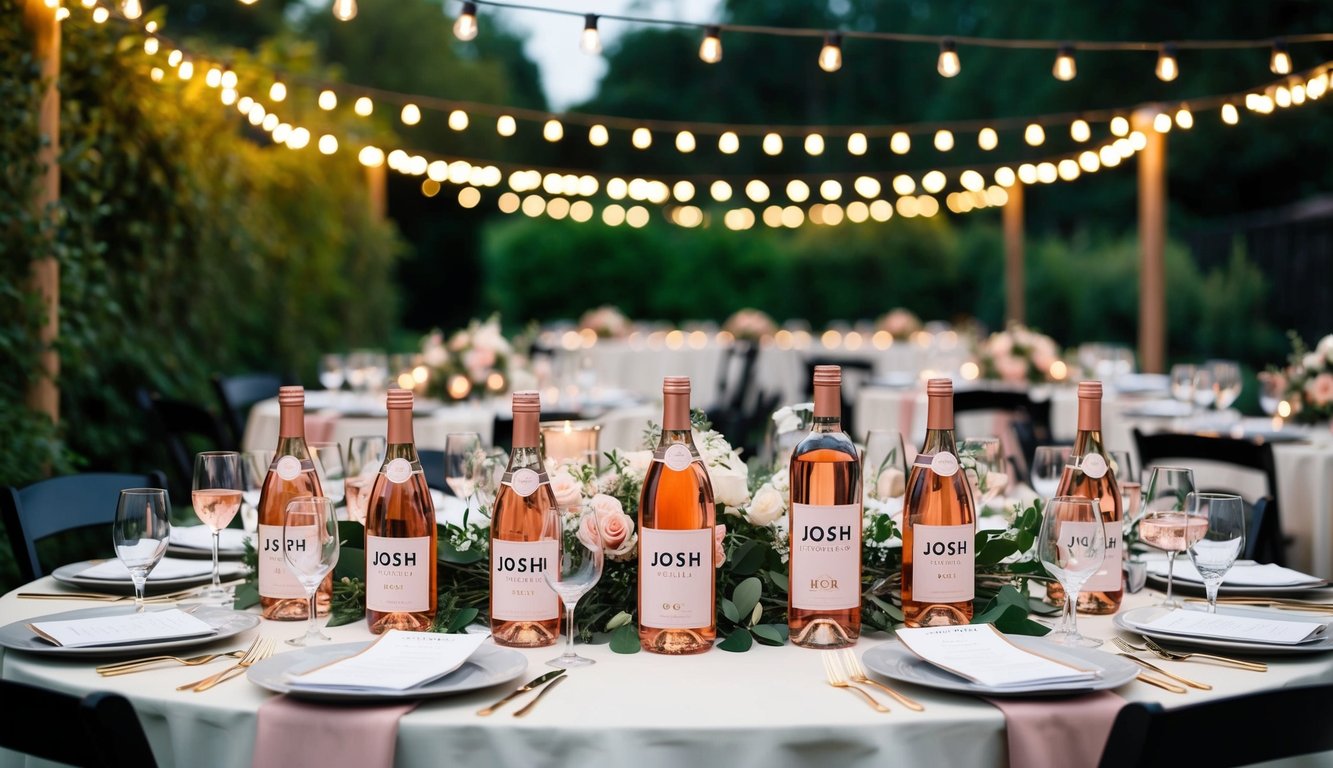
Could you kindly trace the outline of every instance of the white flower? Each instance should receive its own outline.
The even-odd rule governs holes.
[[[1323,355],[1317,352],[1312,352],[1305,354],[1302,360],[1302,365],[1305,370],[1312,372],[1316,372],[1321,369],[1323,362]]]
[[[785,495],[780,492],[770,483],[766,483],[757,490],[746,514],[747,520],[751,523],[757,525],[770,525],[786,514],[786,502]]]
[[[653,460],[653,452],[648,450],[627,452],[622,455],[626,462],[626,473],[637,478],[641,478],[645,475]]]
[[[550,475],[550,487],[555,496],[558,506],[562,508],[569,508],[578,506],[582,498],[582,484],[568,472],[560,471]]]
[[[750,501],[748,486],[748,469],[736,454],[732,453],[730,459],[724,464],[710,465],[707,469],[713,489],[715,502],[734,507],[742,507]]]
[[[1316,346],[1316,351],[1326,356],[1328,359],[1333,360],[1333,334],[1329,334],[1321,339]]]
[[[507,354],[510,350],[510,345],[501,332],[498,321],[492,319],[477,328],[472,338],[473,346],[477,348],[497,353]]]
[[[426,348],[423,354],[423,362],[428,366],[432,368],[439,368],[444,366],[448,359],[448,354],[443,345],[435,344]]]
[[[803,403],[791,406],[785,406],[776,410],[772,416],[777,434],[784,434],[799,430],[804,422],[800,412],[808,412],[813,410],[813,403]]]

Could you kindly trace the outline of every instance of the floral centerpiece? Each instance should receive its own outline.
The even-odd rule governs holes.
[[[1277,378],[1277,391],[1283,392],[1283,399],[1290,405],[1292,418],[1304,424],[1333,419],[1333,334],[1325,335],[1311,351],[1297,334],[1291,333],[1292,350],[1286,367],[1267,374]]]
[[[732,334],[735,339],[757,341],[775,334],[778,329],[773,319],[766,313],[760,310],[751,308],[745,308],[737,311],[727,318],[723,325],[723,330]]]
[[[992,334],[977,347],[976,354],[981,377],[1013,384],[1046,382],[1052,380],[1051,367],[1059,358],[1059,349],[1052,338],[1025,326],[1017,323],[1010,325],[1006,330]]]
[[[631,329],[631,324],[627,317],[615,306],[607,305],[586,311],[579,320],[579,328],[592,330],[598,338],[621,338],[627,336]]]
[[[500,394],[510,390],[521,360],[510,341],[503,335],[498,313],[484,320],[472,320],[466,328],[457,331],[446,339],[442,331],[436,330],[424,337],[422,343],[423,361],[430,370],[427,388],[428,394],[453,400],[460,400],[486,393]]]
[[[922,324],[918,316],[906,308],[895,308],[881,316],[876,323],[876,330],[886,331],[896,340],[905,340],[922,329]]]

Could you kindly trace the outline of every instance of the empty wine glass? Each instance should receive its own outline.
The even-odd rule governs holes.
[[[242,495],[244,503],[241,509],[242,524],[247,534],[254,535],[258,528],[258,508],[264,482],[275,455],[274,450],[254,450],[244,452],[242,459]]]
[[[1259,403],[1264,414],[1270,417],[1277,415],[1279,406],[1286,394],[1286,378],[1280,374],[1269,371],[1258,373],[1258,379],[1260,384],[1259,395]]]
[[[345,464],[344,489],[349,518],[364,525],[368,511],[369,495],[373,487],[375,479],[382,464],[387,447],[386,438],[382,436],[356,436],[349,439],[347,456]]]
[[[484,454],[479,434],[474,432],[451,432],[446,435],[444,463],[445,467],[445,481],[455,496],[466,502],[470,501],[474,495],[476,486],[478,461]]]
[[[1180,603],[1173,598],[1173,574],[1175,557],[1201,536],[1205,526],[1188,519],[1186,503],[1189,495],[1195,492],[1192,469],[1182,467],[1154,466],[1144,497],[1143,512],[1137,527],[1140,540],[1167,553],[1168,561],[1167,591],[1162,605],[1166,607],[1180,607]]]
[[[1031,475],[1033,490],[1042,497],[1048,499],[1056,494],[1065,467],[1069,461],[1071,453],[1071,446],[1038,446],[1035,451]]]
[[[321,385],[327,390],[336,391],[341,389],[346,379],[347,360],[342,354],[326,354],[321,356],[319,378]]]
[[[895,515],[900,514],[903,507],[907,472],[905,444],[901,432],[894,430],[870,430],[867,434],[864,453],[864,497],[885,504],[889,513]]]
[[[113,544],[118,558],[130,573],[134,587],[136,612],[144,612],[144,593],[148,575],[164,555],[170,534],[170,505],[165,489],[133,488],[120,491],[113,529]]]
[[[1206,366],[1196,367],[1193,383],[1193,404],[1205,410],[1213,406],[1217,398],[1216,383],[1212,369]]]
[[[1037,543],[1039,558],[1065,589],[1065,598],[1060,627],[1046,636],[1055,642],[1071,646],[1094,647],[1102,645],[1102,640],[1084,637],[1078,632],[1076,602],[1081,586],[1100,568],[1105,556],[1106,538],[1105,529],[1098,501],[1086,497],[1058,496],[1051,499],[1044,509],[1042,525]]]
[[[1240,496],[1232,494],[1210,493],[1192,493],[1187,497],[1186,510],[1190,518],[1200,518],[1206,521],[1206,526],[1201,537],[1194,541],[1188,550],[1191,560],[1204,583],[1208,601],[1208,611],[1216,614],[1216,601],[1219,588],[1226,575],[1244,549],[1245,537],[1244,506]]]
[[[1004,492],[1008,484],[1008,475],[1005,469],[1005,460],[999,437],[984,437],[960,440],[957,447],[960,466],[964,469],[973,493],[975,507],[979,511]]]
[[[344,483],[346,478],[345,464],[340,444],[335,442],[309,442],[308,446],[313,462],[315,470],[325,497],[329,498],[336,507],[343,502],[345,495]]]
[[[1212,374],[1215,393],[1215,407],[1219,412],[1228,409],[1240,396],[1243,386],[1239,364],[1233,361],[1218,360],[1210,362],[1209,366]]]
[[[222,450],[197,453],[194,467],[192,489],[192,505],[197,516],[212,532],[212,585],[199,596],[207,602],[230,602],[231,596],[220,584],[219,563],[220,532],[229,525],[236,515],[242,503],[243,473],[241,454]]]
[[[508,454],[502,449],[498,448],[484,449],[483,456],[478,465],[475,477],[474,493],[478,503],[479,508],[485,508],[489,510],[498,492],[504,472],[507,467],[509,460]]]
[[[303,646],[332,639],[320,632],[316,624],[317,609],[316,598],[319,586],[337,563],[339,555],[339,537],[335,505],[326,497],[299,497],[289,502],[284,514],[282,549],[284,561],[305,590],[308,601],[308,624],[304,636],[287,640],[288,645]]]
[[[1193,364],[1175,364],[1170,371],[1170,388],[1172,397],[1178,401],[1193,405],[1194,400],[1194,382],[1196,370]]]
[[[1110,463],[1110,467],[1118,483],[1128,481],[1136,481],[1138,477],[1130,452],[1123,450],[1112,450],[1107,452]]]
[[[596,664],[595,660],[580,656],[574,652],[574,639],[576,634],[575,609],[577,601],[597,583],[603,570],[604,554],[600,517],[588,508],[572,520],[572,527],[565,522],[570,519],[557,508],[553,508],[544,516],[541,536],[541,540],[554,540],[559,543],[558,568],[547,569],[544,574],[547,585],[561,598],[567,623],[565,652],[546,664],[559,668],[569,668]]]

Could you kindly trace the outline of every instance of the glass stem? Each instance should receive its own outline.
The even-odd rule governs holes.
[[[575,633],[574,612],[575,606],[577,601],[571,602],[565,601],[565,607],[567,626],[567,633],[566,649],[564,655],[566,657],[572,657],[576,656],[574,649],[574,639]]]
[[[221,592],[219,566],[220,531],[214,530],[212,533],[212,584],[211,591],[216,593]]]
[[[317,637],[318,633],[316,622],[317,607],[316,605],[318,589],[318,584],[315,589],[310,591],[308,598],[308,623],[306,636],[308,639]]]
[[[1166,599],[1166,603],[1171,603],[1173,598],[1173,574],[1174,562],[1177,552],[1173,551],[1168,551],[1168,577]]]
[[[147,574],[134,571],[131,573],[135,591],[135,599],[136,613],[141,613],[145,611],[144,595],[146,583]]]
[[[1208,612],[1216,614],[1216,605],[1221,579],[1210,579],[1205,581],[1205,586],[1208,603]]]
[[[1077,635],[1076,621],[1076,602],[1078,594],[1077,590],[1065,584],[1065,597],[1062,615],[1062,632],[1068,637],[1072,637]]]

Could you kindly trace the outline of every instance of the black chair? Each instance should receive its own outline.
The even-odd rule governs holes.
[[[214,388],[218,396],[223,420],[231,436],[232,445],[238,445],[242,443],[247,418],[253,405],[260,401],[277,397],[283,380],[278,375],[269,373],[253,373],[231,376],[215,375],[212,380]]]
[[[842,409],[841,420],[844,430],[850,434],[855,429],[854,412],[853,406],[859,389],[870,382],[874,375],[874,364],[869,361],[857,359],[843,359],[814,357],[806,359],[805,393],[808,398],[813,400],[814,392],[813,380],[815,368],[822,365],[836,365],[841,368],[842,378],[841,392],[842,396]]]
[[[150,394],[141,392],[139,396],[141,407],[146,409],[159,437],[166,449],[171,475],[171,494],[173,499],[181,500],[187,498],[192,484],[194,455],[200,451],[215,450],[239,450],[239,443],[234,442],[219,420],[208,410],[190,402],[164,398],[155,393]]]
[[[46,574],[38,558],[37,542],[55,535],[96,526],[106,526],[106,549],[110,548],[110,527],[114,519],[120,491],[127,488],[146,487],[165,488],[165,478],[161,472],[155,471],[145,475],[127,474],[78,474],[56,477],[21,488],[7,487],[0,492],[0,516],[3,520],[20,574],[25,581],[32,581]]]
[[[1018,469],[1020,477],[1027,477],[1038,445],[1051,445],[1051,404],[1049,400],[1035,401],[1025,392],[1001,390],[977,389],[954,392],[954,414],[969,412],[1001,412],[1009,415],[1011,428],[1018,445],[1021,465]]]
[[[0,699],[6,702],[6,714],[0,721],[0,747],[43,759],[84,768],[154,768],[157,764],[141,723],[128,699],[112,692],[94,692],[81,697],[16,682],[0,680]]]
[[[724,350],[720,363],[717,390],[717,399],[710,411],[709,415],[715,429],[722,433],[734,447],[750,453],[762,437],[762,431],[758,429],[776,406],[778,397],[760,392],[756,384],[755,371],[760,348],[756,341],[738,340]]]
[[[1172,768],[1183,765],[1229,768],[1333,750],[1333,729],[1326,726],[1333,718],[1333,685],[1281,688],[1243,696],[1222,698],[1198,704],[1169,709],[1152,702],[1132,702],[1120,710],[1109,735],[1099,765],[1103,768]],[[1216,734],[1235,733],[1237,738],[1187,738],[1187,734]]]
[[[419,449],[418,453],[428,487],[439,490],[448,495],[454,495],[452,490],[448,486],[445,480],[445,455],[443,450]]]
[[[1145,470],[1152,465],[1167,463],[1172,460],[1196,460],[1225,464],[1262,473],[1267,484],[1266,499],[1262,505],[1255,503],[1248,510],[1251,516],[1248,527],[1254,532],[1247,539],[1247,558],[1284,565],[1286,543],[1280,525],[1280,504],[1273,451],[1271,443],[1246,439],[1168,432],[1148,435],[1135,428],[1133,434],[1141,465]],[[1201,490],[1229,491],[1225,488],[1199,488]]]

